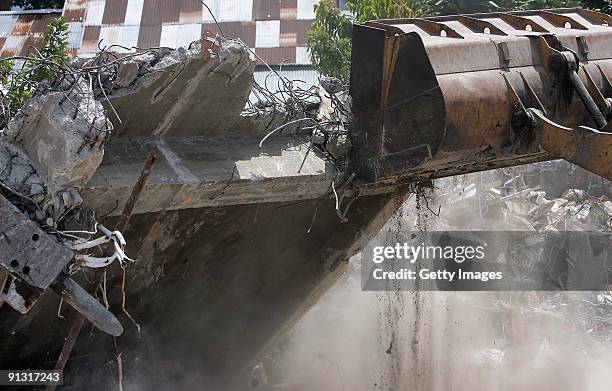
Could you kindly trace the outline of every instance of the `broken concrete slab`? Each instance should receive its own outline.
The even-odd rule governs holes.
[[[240,115],[251,91],[254,62],[248,49],[239,41],[225,40],[220,45],[218,54],[212,54],[209,59],[203,55],[200,44],[194,43],[189,50],[182,48],[172,51],[165,49],[155,49],[120,62],[119,71],[111,90],[106,91],[110,102],[103,102],[111,112],[111,104],[121,118],[121,123],[115,120],[115,137],[138,137],[154,135],[160,137],[183,136],[216,136],[236,133],[235,125],[241,120]]]
[[[105,145],[106,152],[104,160],[92,179],[81,191],[85,207],[100,211],[105,215],[119,215],[150,151],[156,152],[158,160],[134,210],[135,214],[208,207],[290,201],[306,201],[332,195],[331,184],[335,180],[337,192],[347,197],[375,195],[393,192],[402,186],[399,182],[383,182],[361,186],[357,189],[342,189],[342,181],[332,164],[313,152],[308,152],[310,141],[308,137],[292,136],[271,137],[261,148],[257,147],[259,138],[250,137],[240,138],[211,139],[200,137],[115,139]]]
[[[50,194],[68,187],[81,187],[88,182],[101,162],[103,155],[103,141],[112,127],[106,118],[102,105],[96,101],[88,85],[83,80],[74,85],[70,92],[58,91],[49,91],[36,96],[25,103],[22,109],[11,119],[5,131],[8,140],[21,146],[30,158],[35,169],[44,179]]]
[[[338,159],[345,155],[351,150],[352,146],[348,133],[344,132],[342,133],[336,132],[331,134],[325,146],[327,151],[334,157]]]
[[[313,153],[308,153],[308,139],[297,137],[273,137],[259,149],[258,138],[239,138],[213,139],[193,137],[189,138],[141,139],[115,139],[107,144],[105,159],[92,179],[82,192],[87,207],[109,212],[118,203],[112,214],[117,214],[122,208],[150,150],[157,154],[158,159],[136,208],[135,214],[189,208],[318,198],[328,192],[335,173],[332,166]]]
[[[30,219],[54,227],[60,218],[66,215],[67,211],[74,210],[81,206],[83,201],[77,188],[66,188],[50,193],[45,178],[38,174],[33,162],[20,146],[6,141],[7,136],[0,136],[0,184],[0,193],[16,204],[23,212],[27,212]]]
[[[137,61],[128,61],[120,63],[118,67],[115,81],[114,82],[115,85],[120,88],[126,88],[134,82],[139,75],[140,70],[141,66]]]
[[[196,136],[212,137],[223,136],[263,135],[276,128],[306,116],[303,111],[289,109],[279,102],[248,111],[244,110],[253,86],[254,63],[252,53],[241,41],[223,40],[218,50],[204,56],[200,43],[196,41],[189,49],[180,48],[176,50],[156,49],[120,60],[115,76],[108,75],[103,83],[105,91],[97,91],[97,95],[109,112],[117,111],[118,117],[112,119],[116,126],[114,131],[115,137],[142,137],[155,136],[159,137]],[[309,123],[297,122],[283,129],[283,134],[295,134]],[[308,102],[309,109],[315,116],[318,105]]]
[[[62,270],[74,256],[71,250],[58,242],[56,238],[48,235],[36,224],[24,216],[22,212],[5,198],[0,195],[0,244],[0,266],[24,282],[35,288],[44,289],[48,288]]]

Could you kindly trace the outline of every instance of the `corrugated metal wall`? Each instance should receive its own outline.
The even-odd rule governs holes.
[[[82,57],[92,56],[97,52],[99,41],[104,46],[112,46],[115,52],[134,52],[139,48],[187,46],[191,42],[200,38],[205,30],[222,31],[228,38],[239,38],[268,64],[310,64],[310,59],[306,46],[306,36],[314,15],[314,6],[319,0],[204,0],[219,21],[218,27],[213,21],[211,14],[199,0],[66,0],[63,15],[69,23],[69,47],[71,52]],[[38,45],[50,18],[59,16],[59,11],[53,12],[45,11],[33,12],[0,12],[0,57],[26,53],[28,45]]]
[[[136,46],[142,48],[165,46],[174,47],[186,45],[200,37],[204,28],[218,32],[220,27],[226,36],[240,38],[266,62],[272,64],[279,64],[285,62],[306,64],[310,62],[306,49],[306,35],[314,16],[314,6],[319,0],[204,0],[217,19],[219,26],[215,25],[210,12],[197,0],[66,0],[64,15],[71,23],[71,48],[79,48],[79,55],[86,57],[93,55],[96,51],[98,40],[104,39],[103,45],[111,45]],[[83,40],[78,44],[79,36]],[[82,23],[81,29],[77,26]]]
[[[43,34],[50,20],[61,15],[59,11],[55,12],[26,11],[21,13],[11,12],[0,12],[0,57],[4,58],[14,56],[24,56],[28,54],[30,46],[39,47],[43,44]],[[78,29],[73,26],[68,37],[76,42],[79,33]]]

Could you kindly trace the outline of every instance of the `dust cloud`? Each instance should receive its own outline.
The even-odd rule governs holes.
[[[378,390],[486,391],[609,390],[612,383],[611,361],[612,357],[612,309],[608,295],[597,292],[404,292],[392,290],[384,292],[365,292],[361,290],[360,260],[358,255],[351,259],[348,271],[321,300],[264,359],[252,375],[270,383],[269,389],[313,391]],[[374,240],[382,244],[394,244],[398,239],[394,236],[403,230],[537,230],[570,225],[575,229],[608,229],[590,217],[576,213],[567,189],[583,189],[582,202],[590,199],[589,209],[594,213],[596,201],[606,206],[611,186],[575,167],[557,162],[557,166],[544,165],[495,171],[436,181],[436,188],[408,201]],[[550,209],[544,215],[538,211],[543,199],[547,202],[568,201],[558,204],[573,212],[564,216],[564,208]],[[560,171],[565,181],[553,178],[551,171]]]

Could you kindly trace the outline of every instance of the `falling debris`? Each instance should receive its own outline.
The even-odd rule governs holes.
[[[385,292],[364,292],[361,277],[364,254],[351,258],[348,270],[338,282],[282,339],[263,354],[257,373],[265,372],[270,384],[301,384],[301,390],[341,389],[339,376],[329,376],[327,368],[337,365],[346,389],[357,390],[415,389],[420,390],[497,390],[509,388],[533,391],[552,388],[574,390],[605,389],[610,380],[607,362],[612,352],[612,295],[609,290],[597,292],[405,292],[392,289]],[[393,245],[408,232],[418,232],[422,229],[458,233],[477,230],[490,231],[584,231],[611,232],[612,212],[609,208],[612,184],[573,165],[560,161],[549,162],[436,180],[425,195],[431,211],[414,199],[404,204],[374,240],[374,244]],[[320,363],[321,352],[325,352],[324,364]],[[559,184],[557,175],[566,182]],[[330,334],[329,330],[343,330]]]

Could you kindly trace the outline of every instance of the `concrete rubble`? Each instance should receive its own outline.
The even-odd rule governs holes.
[[[440,219],[442,224],[446,224],[450,227],[457,225],[455,218],[459,219],[476,209],[480,217],[473,224],[481,224],[502,218],[516,229],[540,232],[554,230],[604,231],[609,232],[612,228],[611,214],[612,210],[612,187],[609,182],[576,166],[563,161],[553,161],[476,174],[478,179],[467,182],[454,178],[438,180],[442,187],[437,197],[442,205],[453,212]]]
[[[39,209],[35,212],[37,220],[44,221],[48,216],[57,219],[67,211],[80,206],[82,201],[77,189],[83,186],[89,181],[100,164],[104,154],[103,143],[112,126],[107,119],[101,104],[94,99],[93,93],[83,81],[72,87],[68,92],[50,90],[31,99],[22,108],[10,121],[5,129],[0,134],[0,144],[5,153],[0,152],[0,165],[3,169],[2,182],[12,189],[34,200],[37,204],[42,205],[47,216],[43,215]]]
[[[191,45],[189,49],[180,48],[176,50],[160,49],[153,49],[119,62],[117,73],[114,78],[103,81],[109,101],[102,100],[108,111],[116,111],[120,118],[112,118],[115,125],[115,135],[121,137],[147,136],[152,135],[163,137],[188,135],[193,136],[204,135],[211,136],[228,135],[241,119],[240,115],[250,92],[254,65],[247,48],[238,41],[227,40],[220,43],[218,53],[212,52],[205,56],[202,52],[201,43],[197,42]]]
[[[115,134],[120,137],[142,137],[152,135],[160,137],[193,136],[213,137],[217,136],[260,135],[295,119],[304,118],[304,112],[291,112],[282,103],[263,104],[255,111],[244,111],[252,87],[255,65],[254,56],[240,40],[223,40],[211,48],[202,48],[202,42],[196,40],[188,49],[180,48],[173,51],[165,48],[153,49],[119,62],[116,75],[103,79],[105,92],[97,91],[98,98],[102,100],[109,112],[114,111],[120,113],[118,118],[111,117],[115,125]],[[294,132],[302,127],[299,123],[286,129],[286,133]],[[316,112],[316,104],[312,109]]]
[[[187,50],[152,49],[116,60],[117,72],[101,76],[102,88],[95,89],[96,96],[103,104],[114,125],[112,140],[105,148],[111,152],[85,190],[86,206],[118,213],[134,179],[133,174],[139,172],[143,148],[154,148],[164,159],[157,164],[163,175],[151,177],[151,184],[156,184],[155,197],[143,196],[140,212],[158,211],[167,209],[221,205],[228,201],[246,203],[308,197],[312,194],[324,195],[337,171],[332,161],[343,159],[351,147],[346,128],[350,106],[347,91],[341,90],[332,96],[322,88],[302,89],[270,70],[270,83],[277,83],[284,90],[273,92],[253,81],[254,58],[250,50],[239,41],[225,40],[212,44],[204,39],[206,45],[203,53],[202,42],[195,42]],[[233,195],[225,191],[229,181],[244,184],[239,194]],[[81,64],[82,68],[93,67],[103,62],[100,57]],[[261,100],[248,103],[251,92]],[[197,156],[191,152],[196,148],[202,152]],[[260,145],[267,134],[273,137]],[[119,198],[119,208],[114,206]]]
[[[541,233],[570,232],[612,233],[612,183],[587,171],[563,161],[548,162],[471,175],[458,179],[440,180],[442,196],[438,200],[446,210],[439,219],[446,229],[481,229],[533,231]],[[510,338],[500,346],[472,351],[475,367],[484,374],[492,374],[515,363],[517,352],[530,348],[540,367],[556,367],[580,350],[582,359],[587,363],[596,361],[610,344],[612,328],[611,293],[608,286],[605,291],[561,292],[502,292],[488,293],[479,309],[499,330],[510,324]],[[575,248],[593,252],[591,256],[610,260],[610,249],[603,248],[596,241],[572,244]],[[568,250],[568,262],[584,263],[585,259]],[[469,307],[474,298],[464,295],[461,310]],[[547,328],[568,330],[556,336]],[[605,280],[607,274],[601,273]]]
[[[28,101],[8,125],[5,134],[9,140],[22,146],[32,160],[37,171],[46,178],[50,193],[68,187],[81,187],[90,180],[103,158],[103,142],[112,128],[106,117],[101,104],[94,99],[93,93],[85,82],[81,81],[71,88],[69,94],[62,91],[50,91],[39,95]]]
[[[40,203],[44,201],[47,191],[45,180],[36,171],[31,160],[26,154],[23,149],[16,145],[0,138],[0,167],[3,167],[0,171],[0,181],[11,189],[27,196],[36,202]]]
[[[276,127],[298,118],[304,118],[305,112],[288,112],[283,105],[266,106],[254,113],[244,110],[253,82],[254,61],[251,53],[240,41],[224,40],[204,48],[202,41],[193,42],[188,49],[182,48],[175,50],[165,48],[153,49],[117,60],[97,57],[90,60],[80,60],[75,64],[82,69],[93,69],[112,60],[116,66],[104,68],[98,75],[93,92],[83,78],[75,86],[62,86],[62,91],[51,89],[30,99],[1,133],[0,164],[5,167],[10,158],[15,169],[3,169],[2,179],[5,184],[44,205],[47,215],[56,218],[81,205],[80,189],[89,182],[101,163],[104,155],[104,143],[111,138],[134,137],[148,137],[159,138],[183,136],[196,137],[259,136]],[[293,134],[303,126],[300,122],[284,130]],[[39,211],[37,218],[41,221],[47,219]],[[317,103],[308,107],[316,114]]]
[[[92,231],[92,223],[109,224],[123,209],[150,150],[159,157],[134,210],[123,240],[114,241],[137,262],[125,270],[125,292],[130,312],[147,333],[142,341],[131,327],[123,340],[127,378],[144,373],[135,359],[143,346],[157,346],[161,340],[179,340],[188,333],[203,337],[187,345],[170,343],[164,345],[185,369],[194,362],[219,382],[227,382],[276,331],[290,321],[324,290],[315,287],[337,277],[344,262],[385,222],[404,195],[393,186],[362,192],[351,208],[355,224],[342,224],[330,199],[330,184],[338,174],[327,158],[312,152],[312,128],[322,130],[322,146],[338,128],[317,123],[338,121],[332,116],[317,120],[321,99],[316,91],[277,93],[277,99],[247,104],[253,85],[254,57],[240,41],[224,40],[216,43],[196,42],[186,49],[154,49],[119,57],[101,55],[91,60],[78,60],[77,69],[86,81],[57,92],[53,87],[31,99],[0,134],[0,182],[17,193],[10,199],[45,229]],[[27,316],[0,318],[3,328],[17,330],[12,343],[0,344],[0,357],[16,364],[37,362],[40,351],[58,355],[67,333],[68,322],[57,316],[58,298],[45,294]],[[120,308],[121,274],[109,267],[107,278],[107,298],[112,309]],[[94,349],[104,354],[91,356],[93,368],[105,368],[96,361],[107,353],[114,355],[112,346],[97,338],[79,342],[84,350]],[[84,390],[114,381],[98,371],[93,377],[73,379]],[[29,338],[42,323],[51,329],[40,341]],[[230,351],[225,347],[242,336],[248,348]],[[73,210],[81,208],[90,217],[74,225]],[[166,372],[154,370],[147,382],[165,382]],[[262,311],[252,312],[246,302],[257,308],[275,308],[276,314],[272,319]],[[203,311],[194,311],[190,299],[201,296]],[[153,312],[161,315],[164,327],[153,326]],[[73,246],[98,243],[94,234]],[[285,125],[260,147],[261,137]],[[338,198],[350,191],[336,181]],[[76,255],[94,257],[99,255],[87,248]],[[245,336],[237,324],[248,324],[252,332]],[[75,269],[89,272],[87,264],[77,262]],[[337,140],[339,158],[347,141]],[[218,273],[226,274],[231,280],[209,278]],[[301,244],[281,249],[277,242]],[[231,239],[232,235],[252,238],[247,241]],[[287,291],[286,295],[269,294],[279,290]],[[96,265],[104,263],[104,258],[96,258]],[[232,276],[247,276],[246,282]],[[163,304],[174,300],[181,305]],[[216,264],[212,259],[227,259]]]

